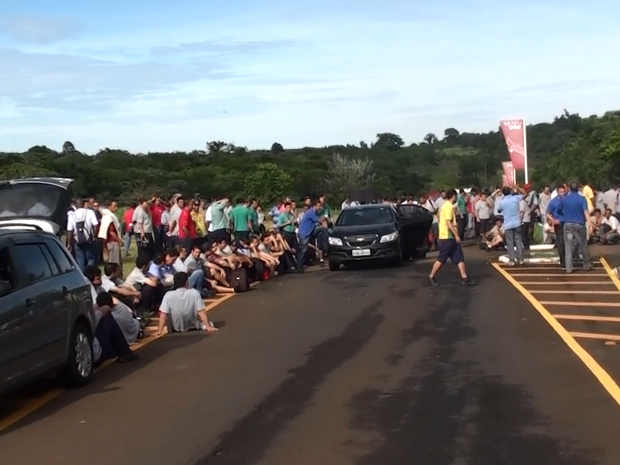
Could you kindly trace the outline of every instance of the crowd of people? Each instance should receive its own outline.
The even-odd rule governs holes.
[[[146,324],[155,317],[159,319],[157,332],[199,330],[210,332],[218,331],[206,316],[205,300],[219,294],[248,292],[251,283],[269,279],[284,273],[303,273],[307,265],[315,260],[323,266],[327,245],[328,230],[332,223],[332,211],[323,194],[315,199],[306,197],[300,209],[289,197],[277,202],[265,215],[256,199],[239,199],[233,204],[227,197],[209,201],[177,194],[166,200],[158,197],[142,199],[119,214],[117,201],[111,200],[103,207],[94,199],[77,200],[67,216],[66,246],[92,285],[96,314],[112,314],[120,331],[108,331],[98,357],[101,361],[113,353],[122,361],[134,359],[126,349],[143,336]],[[136,250],[133,269],[126,275],[122,263],[129,259],[133,241]]]
[[[462,188],[457,194],[453,206],[458,235],[462,238],[476,238],[485,250],[506,249],[509,256],[508,266],[523,263],[525,251],[533,244],[535,227],[539,225],[544,243],[554,244],[557,249],[562,269],[571,274],[574,262],[578,258],[582,260],[584,268],[589,269],[590,265],[588,247],[590,243],[620,244],[620,223],[618,215],[620,207],[620,188],[613,186],[606,190],[592,188],[588,183],[573,183],[558,185],[553,191],[550,186],[544,186],[539,193],[529,185],[497,187],[493,190],[478,191],[475,187],[467,192]],[[417,203],[434,213],[433,240],[437,243],[441,207],[446,201],[446,191],[441,191],[435,199],[428,195],[422,196]],[[411,198],[402,202],[414,202]]]

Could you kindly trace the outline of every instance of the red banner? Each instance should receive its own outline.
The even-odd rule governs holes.
[[[523,120],[502,120],[500,123],[501,130],[506,143],[512,164],[514,168],[520,170],[525,168],[525,128]]]
[[[512,162],[502,162],[503,172],[502,178],[504,186],[509,186],[511,187],[515,185],[514,172],[514,167]]]

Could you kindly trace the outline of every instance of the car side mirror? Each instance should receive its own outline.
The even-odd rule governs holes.
[[[0,280],[0,298],[5,296],[11,293],[13,289],[13,287],[10,282],[4,280]]]

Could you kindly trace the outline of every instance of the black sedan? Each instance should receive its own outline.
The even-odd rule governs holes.
[[[382,260],[399,266],[405,261],[425,254],[428,247],[427,237],[432,223],[432,215],[422,207],[414,205],[368,204],[344,209],[340,214],[334,225],[334,229],[329,238],[328,259],[330,270],[335,271],[340,270],[340,265],[367,260]]]

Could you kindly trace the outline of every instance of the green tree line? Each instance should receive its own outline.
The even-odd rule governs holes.
[[[59,176],[77,179],[74,188],[76,196],[94,196],[102,200],[112,198],[127,202],[141,196],[164,195],[180,192],[190,195],[199,194],[204,198],[214,198],[226,195],[256,197],[266,204],[286,194],[297,198],[325,191],[337,201],[359,188],[367,188],[386,196],[415,195],[427,190],[463,186],[492,187],[501,181],[501,162],[509,158],[500,130],[486,133],[460,133],[456,128],[447,128],[442,135],[428,134],[421,142],[407,145],[398,134],[378,133],[374,142],[331,146],[316,148],[287,149],[275,141],[269,150],[250,150],[221,141],[210,141],[204,151],[134,154],[118,149],[105,148],[92,155],[82,153],[68,141],[57,151],[44,146],[34,146],[24,153],[0,153],[0,179],[36,176]],[[566,111],[552,122],[530,125],[527,129],[530,178],[537,184],[558,182],[573,179],[604,185],[620,182],[620,112],[609,112],[601,116],[594,115],[586,118]]]

